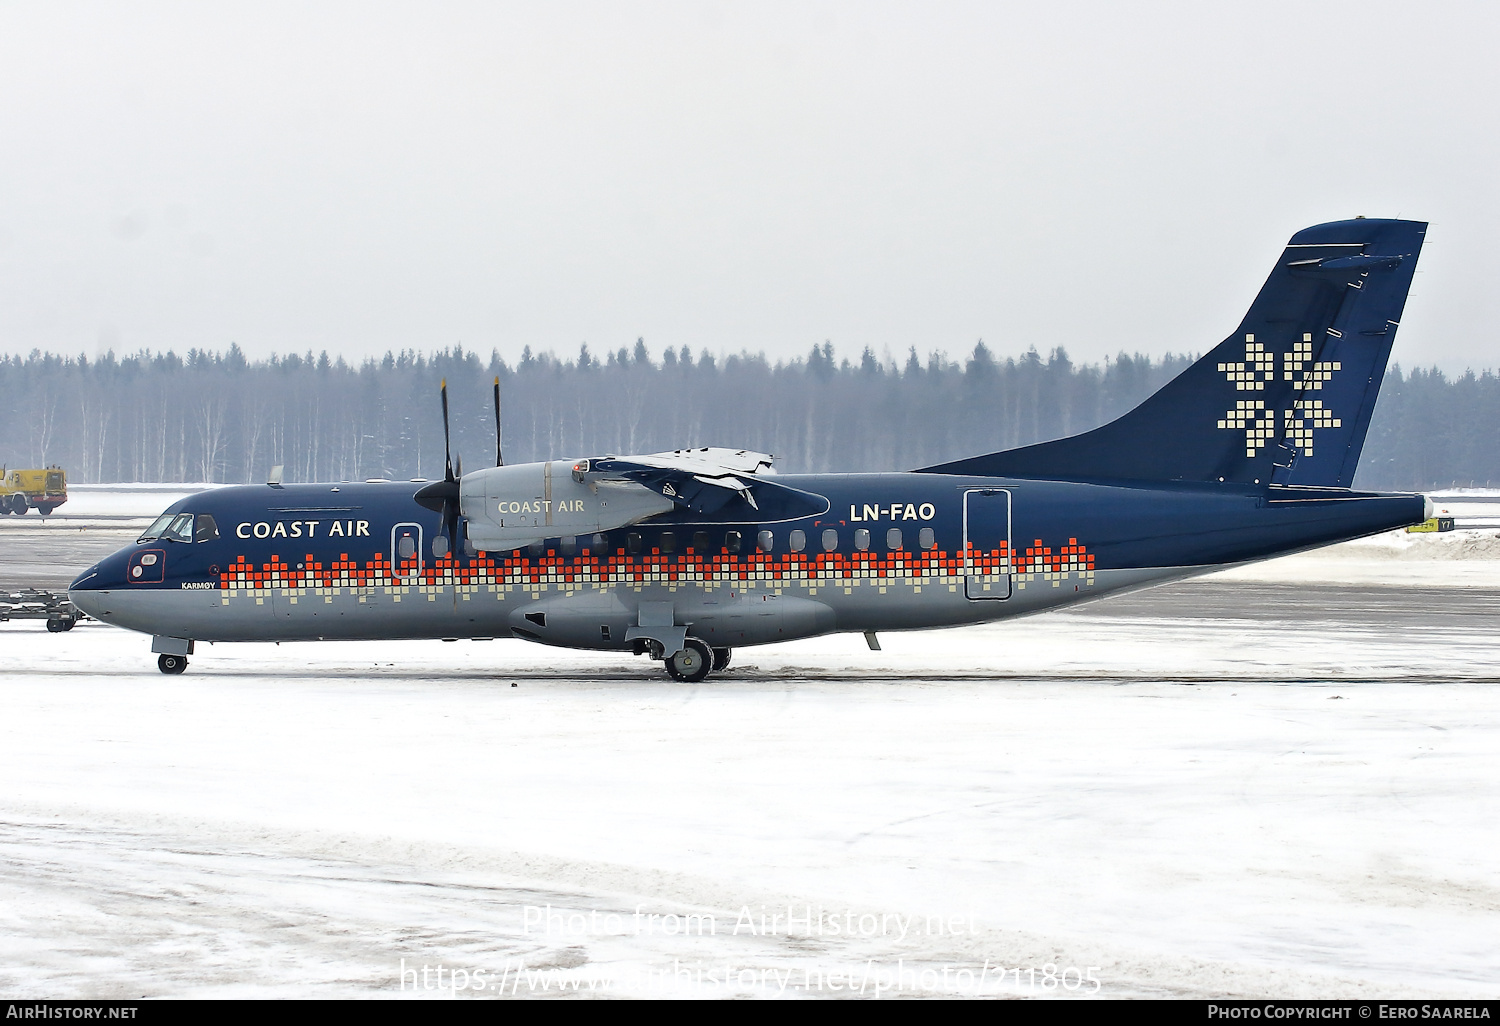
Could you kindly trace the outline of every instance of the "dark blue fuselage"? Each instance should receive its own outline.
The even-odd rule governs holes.
[[[440,515],[414,501],[417,484],[384,483],[224,487],[184,498],[166,511],[195,517],[194,541],[157,538],[131,545],[80,574],[70,592],[78,607],[101,619],[161,637],[219,641],[513,636],[574,647],[624,649],[645,605],[668,608],[674,621],[715,647],[759,644],[831,632],[930,628],[994,620],[1390,529],[1424,519],[1423,496],[1235,485],[1129,485],[922,474],[782,475],[776,482],[822,498],[822,512],[785,519],[708,521],[681,510],[596,536],[552,538],[509,553],[489,553],[449,544]]]

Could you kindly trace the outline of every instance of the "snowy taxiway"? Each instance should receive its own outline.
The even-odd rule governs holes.
[[[644,660],[554,651],[513,641],[200,647],[185,677],[159,675],[147,639],[89,622],[58,636],[33,623],[7,625],[0,716],[0,996],[315,995],[557,994],[1088,995],[1101,995],[1490,996],[1500,993],[1500,673],[1494,669],[1500,590],[1500,540],[1487,533],[1376,539],[1068,611],[979,629],[885,636],[881,654],[846,636],[737,653],[736,667],[706,686],[675,685]]]

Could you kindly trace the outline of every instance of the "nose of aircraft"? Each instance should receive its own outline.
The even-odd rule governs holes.
[[[101,610],[97,603],[97,590],[93,585],[99,575],[99,568],[97,564],[77,576],[68,588],[68,598],[74,606],[88,615],[97,619],[104,619],[100,615]]]
[[[116,553],[95,564],[82,572],[69,584],[68,595],[73,605],[93,618],[108,622],[112,620],[111,611],[105,607],[104,598],[109,589],[125,582],[120,568],[123,564],[123,557]]]

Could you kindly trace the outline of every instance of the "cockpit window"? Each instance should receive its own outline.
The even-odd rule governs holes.
[[[193,524],[194,518],[191,513],[181,513],[176,516],[161,535],[162,540],[190,543],[193,541]]]
[[[187,543],[213,541],[220,537],[214,517],[205,514],[196,516],[190,513],[169,513],[159,516],[137,540],[139,544],[159,539]]]
[[[201,514],[196,517],[194,536],[195,541],[200,543],[219,539],[219,533],[214,519],[211,515]]]
[[[159,539],[178,514],[166,513],[155,520],[138,539],[138,544]]]

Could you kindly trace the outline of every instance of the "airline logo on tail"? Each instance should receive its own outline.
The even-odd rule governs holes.
[[[1276,410],[1267,408],[1263,399],[1241,399],[1216,423],[1219,429],[1245,431],[1246,458],[1253,458],[1261,448],[1278,436]],[[1293,401],[1292,409],[1283,411],[1282,424],[1287,442],[1304,455],[1313,455],[1313,429],[1338,428],[1342,423],[1321,401],[1305,396]],[[1305,392],[1319,390],[1342,368],[1340,361],[1313,361],[1312,356],[1312,334],[1304,333],[1302,340],[1295,343],[1291,351],[1281,354],[1283,380],[1291,382],[1295,391]],[[1238,391],[1264,391],[1266,382],[1276,380],[1277,355],[1269,351],[1250,333],[1245,338],[1245,360],[1241,362],[1219,362],[1218,369]]]

